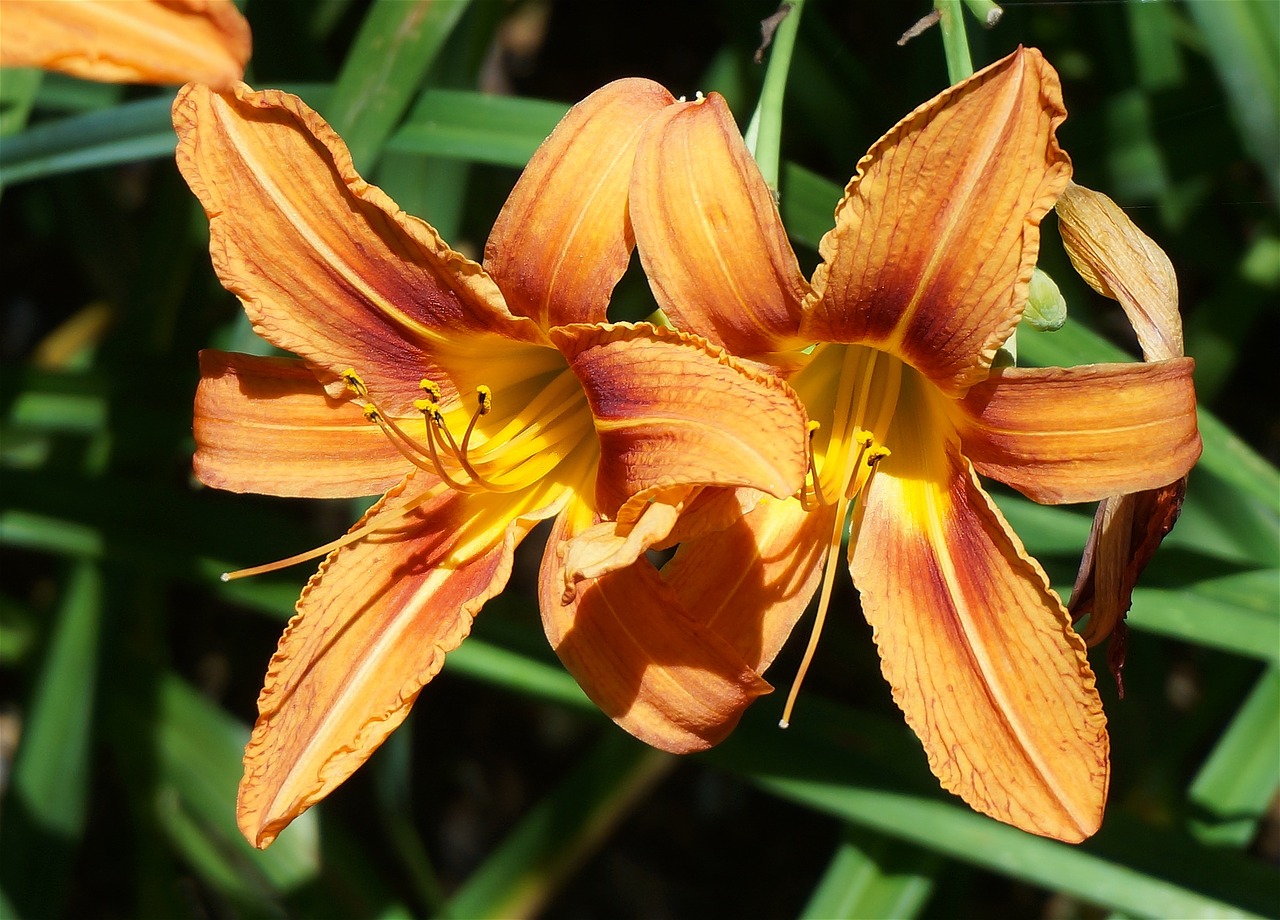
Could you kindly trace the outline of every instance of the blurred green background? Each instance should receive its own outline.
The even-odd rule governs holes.
[[[1280,1],[1022,2],[989,31],[967,22],[976,67],[1025,44],[1039,46],[1062,74],[1069,117],[1060,134],[1081,183],[1110,194],[1168,251],[1179,273],[1189,355],[1195,356],[1205,449],[1180,522],[1136,591],[1124,699],[1118,700],[1101,648],[1093,654],[1113,734],[1113,788],[1103,831],[1079,848],[1035,838],[977,815],[936,788],[919,745],[893,706],[851,590],[839,595],[790,732],[776,730],[781,693],[758,702],[730,741],[706,755],[676,760],[636,744],[591,707],[545,646],[532,594],[541,541],[528,540],[507,593],[491,603],[402,727],[356,776],[259,854],[239,837],[232,814],[240,755],[266,663],[310,567],[223,585],[219,572],[288,555],[334,538],[354,520],[358,506],[219,494],[192,480],[190,422],[199,347],[264,351],[210,268],[206,220],[172,164],[171,89],[101,85],[23,70],[0,76],[0,355],[0,917],[903,917],[1174,917],[1280,915],[1280,557],[1276,345],[1280,330]],[[414,28],[402,28],[422,4],[389,0],[248,0],[256,47],[247,82],[297,91],[339,128],[365,175],[474,256],[523,163],[569,104],[616,76],[651,76],[679,95],[717,89],[746,123],[764,71],[751,61],[770,2],[436,1]],[[882,132],[949,82],[938,30],[896,45],[929,3],[809,0],[786,93],[781,208],[806,268],[857,159]],[[1020,337],[1023,362],[1069,364],[1133,357],[1137,348],[1119,309],[1088,291],[1072,273],[1048,218],[1041,263],[1064,289],[1071,317],[1063,331]],[[1059,586],[1070,589],[1093,509],[1041,507],[999,491],[1007,516]],[[617,295],[616,318],[640,318],[654,308],[641,274],[631,273]],[[799,634],[768,675],[785,689],[804,641]]]

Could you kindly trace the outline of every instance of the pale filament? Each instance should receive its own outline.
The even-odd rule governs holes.
[[[801,686],[813,659],[829,608],[844,528],[850,511],[869,485],[880,462],[892,452],[878,441],[888,430],[900,391],[901,365],[895,360],[870,349],[848,346],[845,353],[837,384],[838,392],[831,434],[820,472],[811,447],[810,458],[814,494],[820,506],[831,506],[824,493],[836,496],[834,522],[825,557],[823,577],[814,625],[800,665],[787,698],[779,726],[787,728]],[[836,473],[828,491],[821,486],[822,475],[830,471]],[[867,411],[874,392],[875,415],[869,418]],[[800,499],[806,510],[812,510],[803,492]],[[852,406],[854,390],[859,393],[856,409]],[[857,533],[850,533],[851,545],[857,538]],[[883,364],[880,375],[876,374],[877,364]],[[859,358],[865,363],[858,368]]]
[[[581,433],[572,425],[551,425],[581,402],[581,391],[572,373],[561,374],[495,435],[473,448],[479,418],[492,412],[492,394],[487,386],[477,387],[476,404],[460,440],[453,435],[440,408],[441,388],[429,379],[419,383],[426,398],[415,401],[414,407],[423,414],[426,438],[418,440],[373,400],[365,383],[353,369],[341,374],[349,390],[363,401],[364,417],[377,425],[400,454],[416,468],[435,476],[448,488],[465,493],[511,493],[525,489],[549,472],[568,454]],[[224,582],[273,571],[325,555],[388,528],[439,493],[431,488],[399,507],[380,512],[377,520],[323,545],[281,560],[222,574]],[[498,482],[477,470],[477,464],[496,460],[501,455],[507,462],[500,476],[515,476],[514,482]],[[529,426],[528,418],[539,418],[540,426]],[[514,458],[509,448],[516,447]]]

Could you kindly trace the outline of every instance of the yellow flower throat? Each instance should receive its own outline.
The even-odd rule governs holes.
[[[823,580],[813,630],[778,724],[786,729],[800,688],[814,655],[830,602],[839,552],[849,512],[855,510],[850,527],[850,555],[856,543],[864,504],[856,501],[870,483],[879,464],[892,453],[885,443],[901,389],[903,365],[898,359],[866,346],[823,344],[817,347],[810,362],[790,381],[813,415],[827,416],[828,405],[832,423],[819,457],[819,446],[814,444],[822,426],[816,422],[810,422],[810,473],[798,500],[807,511],[835,507],[833,527],[825,556]]]

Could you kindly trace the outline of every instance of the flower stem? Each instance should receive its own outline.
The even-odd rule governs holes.
[[[939,25],[942,33],[944,49],[950,83],[955,84],[972,75],[974,71],[968,45],[961,0],[935,0],[934,5],[940,15]]]
[[[771,190],[777,192],[780,161],[780,140],[785,86],[794,47],[804,0],[788,0],[779,6],[779,13],[785,12],[773,35],[769,51],[769,59],[758,105],[745,134],[745,140]]]

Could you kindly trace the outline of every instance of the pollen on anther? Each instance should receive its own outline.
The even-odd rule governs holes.
[[[422,390],[428,394],[432,401],[438,403],[441,399],[443,394],[440,385],[431,380],[425,378],[421,380],[419,385]]]
[[[481,385],[476,388],[478,403],[478,410],[480,415],[486,415],[492,410],[492,396],[491,389],[485,385]]]

